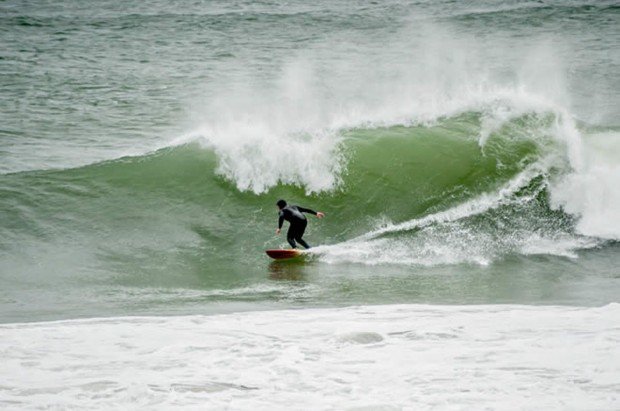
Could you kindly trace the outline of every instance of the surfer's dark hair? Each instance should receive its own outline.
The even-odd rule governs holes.
[[[281,199],[276,202],[278,203],[276,203],[279,208],[282,209],[287,205],[286,201],[282,199]]]

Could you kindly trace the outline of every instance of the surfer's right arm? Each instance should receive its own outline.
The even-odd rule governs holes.
[[[280,234],[281,230],[284,220],[284,216],[283,212],[280,211],[279,216],[278,224],[278,228],[276,230],[276,234]]]

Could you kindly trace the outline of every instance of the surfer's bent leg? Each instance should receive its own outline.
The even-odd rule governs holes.
[[[304,234],[307,225],[307,221],[304,221],[297,229],[295,233],[294,240],[295,240],[305,248],[307,249],[311,248],[311,246],[301,238]]]
[[[296,238],[296,239],[298,243],[299,242],[304,248],[309,249],[312,247],[300,237]]]
[[[297,248],[296,247],[295,238],[297,234],[295,229],[294,225],[291,224],[287,232],[287,240],[293,249]]]

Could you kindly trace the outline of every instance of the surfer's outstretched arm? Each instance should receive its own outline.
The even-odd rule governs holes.
[[[297,206],[298,210],[302,212],[312,214],[320,218],[324,217],[324,213],[315,211],[310,209],[304,208],[300,206]]]
[[[311,214],[316,215],[317,215],[317,212],[313,210],[301,207],[302,206],[297,206],[297,209],[302,212]]]

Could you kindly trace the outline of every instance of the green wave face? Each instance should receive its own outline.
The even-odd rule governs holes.
[[[61,277],[74,270],[121,273],[121,281],[129,283],[154,282],[217,282],[219,269],[241,277],[263,259],[262,249],[283,245],[284,237],[273,238],[277,217],[275,201],[279,198],[326,212],[327,218],[320,222],[313,219],[306,237],[311,244],[339,244],[365,234],[386,222],[397,224],[447,210],[485,193],[493,193],[548,152],[559,149],[546,132],[552,117],[525,115],[506,123],[487,138],[484,145],[480,146],[481,118],[480,113],[469,113],[444,119],[431,126],[397,126],[385,128],[354,129],[343,132],[339,152],[346,161],[345,171],[339,177],[340,184],[329,191],[308,195],[302,186],[278,185],[261,194],[238,190],[234,182],[218,173],[218,159],[214,152],[195,143],[161,150],[150,155],[122,159],[69,170],[21,173],[2,176],[5,192],[2,196],[2,211],[10,216],[11,224],[3,226],[1,249],[10,256],[4,260],[5,270],[31,271],[30,257],[35,254],[54,262],[52,271]],[[459,228],[464,232],[474,229],[493,236],[499,221],[515,213],[517,206],[513,205],[472,217],[479,228]],[[527,213],[543,213],[551,226],[557,215],[547,207],[543,189],[539,197],[521,205],[519,219],[527,219]],[[431,229],[440,231],[435,241],[447,241],[456,234],[451,221],[434,225]],[[382,235],[409,244],[425,234],[414,230]],[[544,184],[544,176],[537,175],[522,190],[527,193]],[[524,227],[509,223],[517,231]],[[206,266],[212,275],[204,276]],[[51,266],[44,261],[45,271]]]
[[[478,115],[472,115],[444,120],[434,127],[395,127],[384,129],[356,130],[350,132],[347,142],[352,154],[348,169],[341,191],[337,195],[336,205],[346,207],[350,201],[360,205],[359,209],[346,211],[353,214],[356,222],[361,218],[382,216],[396,222],[419,217],[424,214],[457,204],[474,195],[496,188],[538,158],[540,149],[537,142],[512,135],[509,130],[502,130],[487,141],[483,148],[479,143],[480,124]]]

